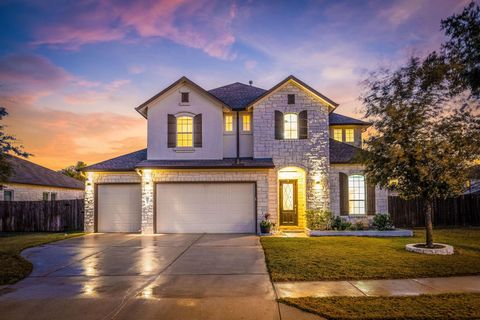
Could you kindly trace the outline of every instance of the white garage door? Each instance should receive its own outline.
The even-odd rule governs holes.
[[[255,183],[166,183],[157,185],[156,195],[157,229],[158,233],[233,233],[254,233],[256,224],[255,211]]]
[[[139,232],[141,227],[141,184],[109,184],[107,185],[98,185],[97,201],[98,201],[97,211],[98,219],[98,232]]]

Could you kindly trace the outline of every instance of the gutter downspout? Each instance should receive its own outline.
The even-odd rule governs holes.
[[[239,117],[239,111],[236,111],[236,164],[239,164],[240,162],[240,131],[239,122],[240,124]]]

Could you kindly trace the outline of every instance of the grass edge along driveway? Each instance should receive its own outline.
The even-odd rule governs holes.
[[[42,233],[26,232],[22,233],[7,232],[3,233],[0,233],[0,285],[12,284],[28,276],[32,271],[33,265],[20,255],[21,251],[28,248],[37,246],[52,242],[66,239],[83,235],[85,233],[76,232],[72,233],[56,232],[42,232]]]
[[[267,266],[273,281],[307,281],[340,280],[383,279],[427,277],[441,277],[480,274],[480,228],[460,228],[456,229],[440,229],[434,230],[434,241],[453,245],[455,249],[455,254],[450,256],[429,255],[407,252],[404,248],[407,243],[423,242],[425,238],[425,232],[421,230],[415,230],[414,237],[376,238],[368,237],[326,237],[296,238],[262,237],[261,242],[265,253]]]
[[[323,317],[327,319],[348,320],[373,319],[414,319],[418,320],[425,319],[480,319],[480,293],[464,293],[462,294],[448,294],[393,297],[334,297],[320,298],[312,297],[279,299],[280,302]]]

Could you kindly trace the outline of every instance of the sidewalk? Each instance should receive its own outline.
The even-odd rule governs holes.
[[[463,277],[428,278],[408,279],[365,280],[345,281],[323,281],[301,282],[276,282],[274,285],[278,298],[292,298],[312,296],[317,297],[342,296],[406,296],[426,294],[457,293],[469,293],[480,292],[480,276],[467,276]]]

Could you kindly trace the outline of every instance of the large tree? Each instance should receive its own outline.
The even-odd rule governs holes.
[[[0,124],[0,182],[6,182],[13,172],[13,168],[8,160],[9,154],[27,158],[30,154],[24,151],[24,149],[22,145],[17,144],[16,138],[12,135],[8,134],[4,132],[5,126],[2,124]],[[0,106],[0,120],[3,120],[4,117],[8,115],[6,108]]]
[[[366,89],[362,97],[367,116],[372,118],[377,134],[367,140],[365,157],[366,173],[370,181],[383,187],[397,191],[400,197],[406,199],[419,198],[424,200],[426,232],[426,247],[433,247],[432,204],[438,198],[445,198],[458,195],[463,192],[468,178],[469,169],[475,159],[480,158],[480,118],[474,114],[478,107],[478,95],[474,73],[474,67],[480,65],[479,55],[465,50],[453,50],[454,44],[475,42],[468,37],[479,37],[469,31],[477,30],[480,23],[478,6],[470,5],[463,14],[451,17],[441,23],[450,39],[443,45],[441,53],[433,52],[423,59],[416,57],[411,58],[405,65],[395,70],[381,70],[374,73],[365,81]],[[458,32],[461,28],[466,32]],[[472,25],[465,26],[465,22]]]
[[[82,161],[78,161],[75,165],[72,165],[60,170],[59,172],[63,174],[73,178],[81,181],[85,181],[85,176],[84,176],[82,171],[80,170],[87,166],[87,164]]]

